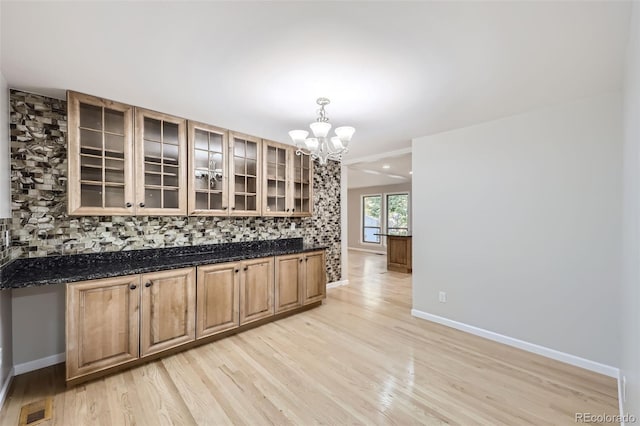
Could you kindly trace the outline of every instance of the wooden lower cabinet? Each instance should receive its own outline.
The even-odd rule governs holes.
[[[201,266],[197,267],[197,306],[196,329],[196,338],[201,338],[239,327],[239,311],[240,263],[224,263],[216,265]]]
[[[304,273],[305,268],[304,255],[299,254],[289,255],[276,257],[275,264],[275,313],[284,312],[298,307],[302,305],[302,300]]]
[[[318,251],[305,254],[304,288],[303,295],[303,304],[309,304],[324,299],[326,296],[326,282],[325,259],[324,251]]]
[[[99,372],[136,361],[143,362],[142,358],[193,342],[198,339],[239,328],[247,324],[320,301],[325,297],[326,282],[324,251],[308,253],[170,270],[145,274],[69,283],[66,288],[66,382],[78,383],[97,376]]]
[[[66,299],[66,375],[68,380],[132,361],[139,357],[139,323],[140,277],[135,275],[73,283],[67,284]]]
[[[242,325],[274,315],[274,257],[244,261],[240,263],[241,270],[240,285],[240,324]]]
[[[140,355],[142,357],[162,351],[195,340],[195,307],[196,293],[195,268],[186,268],[182,269],[157,272],[142,275],[141,316]]]

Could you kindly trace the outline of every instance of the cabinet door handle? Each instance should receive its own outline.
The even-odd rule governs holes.
[[[151,282],[147,282],[146,284],[145,282],[145,287],[147,287],[147,288],[152,286],[153,283]]]
[[[302,258],[300,258],[299,262],[300,260],[300,263],[302,263],[304,259]]]
[[[128,208],[132,207],[132,203],[128,202],[126,204],[127,209]]]
[[[288,208],[287,207],[286,212],[289,212],[291,210]]]
[[[293,207],[292,212],[295,212],[295,208],[294,209]]]
[[[131,289],[129,290],[135,290],[137,287],[137,285],[133,284],[131,284],[129,288]]]
[[[223,210],[227,210],[229,208],[227,206],[223,206],[222,208]]]
[[[305,258],[305,262],[309,261],[308,260],[308,258]]]
[[[139,207],[144,208],[145,207],[145,203],[141,202],[139,203]]]
[[[233,210],[234,210],[237,208],[234,206],[230,208]]]
[[[248,269],[248,266],[246,266],[242,269],[245,271],[249,270]]]

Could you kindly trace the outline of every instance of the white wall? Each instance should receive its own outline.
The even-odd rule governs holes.
[[[633,4],[630,39],[628,49],[625,88],[624,117],[624,218],[623,222],[624,264],[621,294],[622,316],[622,347],[621,374],[627,378],[627,398],[624,408],[625,412],[640,417],[640,257],[640,4]]]
[[[65,353],[65,285],[53,285],[12,290],[13,350],[13,363],[17,366],[24,363]]]
[[[10,173],[10,153],[9,120],[9,95],[7,83],[3,75],[0,72],[0,218],[7,218],[11,217]]]
[[[413,303],[415,309],[608,365],[618,367],[620,338],[618,331],[619,286],[621,261],[622,113],[620,93],[563,104],[470,127],[413,140],[413,233],[414,250]],[[447,303],[438,303],[439,290],[447,292]]]

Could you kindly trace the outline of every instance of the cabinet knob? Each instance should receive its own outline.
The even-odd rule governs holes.
[[[145,282],[145,287],[147,287],[147,288],[152,286],[152,282],[147,282],[146,284]]]
[[[300,258],[299,262],[302,263],[304,259],[302,258]]]
[[[139,203],[139,207],[144,208],[145,207],[145,203],[141,202]]]
[[[128,202],[127,201],[126,206],[127,208],[131,208],[132,207],[132,203]]]
[[[286,212],[289,212],[291,210],[288,208],[287,207]]]
[[[223,206],[222,208],[223,210],[227,210],[229,208],[227,206]]]
[[[234,206],[230,208],[233,210],[234,210],[237,208]]]
[[[295,208],[294,209],[293,207],[292,212],[295,212]]]
[[[308,260],[308,258],[305,258],[305,262],[309,261]]]
[[[235,269],[235,273],[238,273],[239,271],[239,269]]]
[[[132,290],[134,290],[138,287],[134,284],[131,284],[129,288]]]
[[[245,271],[249,270],[248,269],[248,266],[246,266],[242,269]]]

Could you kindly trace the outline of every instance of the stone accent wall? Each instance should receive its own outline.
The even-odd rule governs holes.
[[[308,218],[254,218],[141,216],[111,216],[69,217],[67,213],[67,137],[66,102],[38,95],[12,90],[10,96],[12,199],[13,218],[11,222],[12,258],[168,247],[298,237],[303,237],[306,243],[327,245],[327,272],[329,282],[340,280],[340,165],[334,161],[322,167],[316,163],[314,178],[314,215]],[[295,230],[290,229],[293,222],[296,226]]]
[[[0,266],[4,265],[11,260],[11,256],[10,249],[6,247],[5,236],[5,232],[10,229],[11,223],[11,219],[0,219]]]

